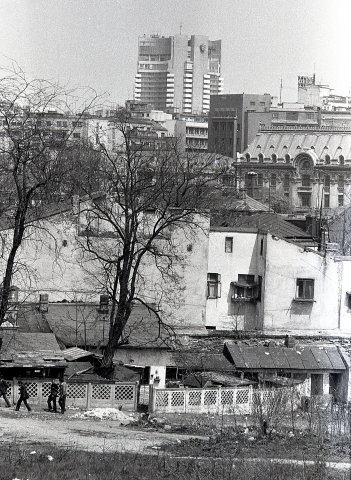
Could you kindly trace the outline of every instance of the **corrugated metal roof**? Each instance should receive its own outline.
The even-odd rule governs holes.
[[[314,346],[307,345],[296,348],[291,348],[279,346],[268,347],[262,346],[249,346],[226,342],[225,345],[225,352],[229,357],[237,370],[305,370],[312,371],[321,370],[326,371],[345,370],[346,367],[341,354],[336,347]]]

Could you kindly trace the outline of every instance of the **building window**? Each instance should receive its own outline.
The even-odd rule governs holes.
[[[233,289],[232,299],[234,302],[247,301],[254,301],[259,299],[259,284],[255,282],[255,278],[254,275],[242,274],[238,274],[238,281],[231,284]]]
[[[339,156],[339,161],[340,165],[344,165],[344,156],[342,155]]]
[[[246,161],[249,162],[250,162],[250,158],[251,158],[249,153],[246,153],[245,158],[246,156]]]
[[[314,296],[314,279],[298,278],[296,282],[296,299],[299,300],[313,300]]]
[[[344,205],[344,195],[338,195],[338,206],[341,207]]]
[[[264,158],[262,153],[261,152],[258,156],[259,163],[263,163]]]
[[[325,175],[324,180],[324,188],[329,190],[330,186],[330,177],[329,175]]]
[[[270,186],[272,190],[275,190],[276,189],[277,181],[276,174],[272,174],[270,180]]]
[[[302,187],[310,187],[310,176],[308,175],[302,175],[301,180]]]
[[[225,186],[230,186],[234,185],[234,176],[232,175],[223,175],[222,180],[222,184]]]
[[[328,194],[324,196],[324,207],[326,208],[330,208],[330,195]]]
[[[80,138],[80,133],[73,133],[73,138]]]
[[[225,252],[228,253],[232,253],[233,251],[233,237],[226,237],[225,240]]]
[[[301,205],[301,207],[310,207],[311,203],[311,195],[308,193],[300,193]]]
[[[339,175],[338,178],[338,188],[344,188],[344,177],[343,175]]]
[[[290,164],[290,160],[291,158],[289,154],[286,154],[285,156],[285,160],[286,164]]]
[[[325,157],[325,164],[328,164],[326,165],[330,164],[330,157],[331,156],[327,155]]]
[[[261,173],[260,172],[257,176],[257,185],[258,187],[262,187],[263,185],[263,174]]]
[[[207,298],[220,298],[221,296],[221,275],[217,273],[208,273],[207,276]]]
[[[290,182],[290,178],[289,174],[285,174],[284,177],[283,183],[284,189],[289,189]]]
[[[277,155],[273,153],[271,157],[272,158],[272,162],[275,163],[277,163]]]

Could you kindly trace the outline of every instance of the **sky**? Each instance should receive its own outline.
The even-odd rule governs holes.
[[[282,101],[297,101],[297,75],[316,73],[317,81],[331,86],[336,94],[348,94],[351,89],[351,37],[350,32],[351,0],[89,0],[0,0],[0,67],[7,66],[13,61],[17,62],[29,77],[50,79],[71,87],[80,86],[90,86],[100,93],[108,93],[110,101],[123,104],[126,99],[133,96],[134,77],[136,72],[138,36],[158,33],[167,37],[178,33],[206,35],[212,40],[222,39],[222,75],[224,79],[224,93],[269,93],[279,97],[280,78],[283,84]]]

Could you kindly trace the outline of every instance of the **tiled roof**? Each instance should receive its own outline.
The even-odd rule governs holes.
[[[70,362],[83,358],[91,356],[93,354],[90,352],[85,350],[78,347],[72,347],[62,351],[62,353],[65,359]]]
[[[347,369],[338,348],[333,347],[301,345],[297,348],[291,348],[280,346],[249,346],[241,344],[226,342],[224,349],[225,354],[232,362],[236,369],[244,371],[276,370],[333,371],[342,371]]]
[[[316,132],[305,134],[302,132],[261,132],[255,136],[250,145],[243,153],[243,158],[247,152],[253,158],[258,158],[259,153],[263,154],[264,158],[270,158],[274,152],[278,158],[284,158],[287,153],[292,159],[305,150],[312,150],[319,159],[324,159],[325,155],[329,155],[331,159],[338,159],[341,154],[346,159],[351,159],[351,134],[347,133],[334,133]]]
[[[98,313],[98,304],[90,304],[49,303],[48,307],[48,311],[45,315],[46,320],[51,330],[56,336],[59,342],[67,347],[75,347],[88,348],[106,346],[108,339],[109,320],[108,315]],[[132,347],[167,347],[170,340],[170,334],[164,326],[160,325],[155,315],[150,312],[143,306],[135,306],[124,331],[125,345]]]
[[[64,367],[66,363],[63,356],[54,334],[50,333],[22,333],[15,329],[7,329],[5,330],[0,330],[0,336],[2,339],[2,346],[0,352],[0,361],[1,367],[28,366],[26,367],[41,366],[45,366]]]
[[[310,235],[301,229],[287,221],[279,214],[266,212],[267,213],[257,213],[250,215],[227,215],[223,225],[216,225],[212,223],[211,227],[214,231],[218,227],[225,227],[235,229],[249,228],[265,230],[274,235],[280,238],[291,239],[311,239]]]

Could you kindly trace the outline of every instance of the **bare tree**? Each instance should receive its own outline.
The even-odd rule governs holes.
[[[50,81],[38,79],[28,80],[25,73],[15,64],[11,70],[1,70],[0,87],[0,178],[1,188],[0,203],[1,229],[11,229],[11,235],[7,243],[2,259],[5,264],[1,286],[0,325],[4,320],[8,307],[11,286],[18,251],[32,220],[38,217],[42,205],[55,201],[59,198],[69,173],[68,151],[72,143],[78,119],[83,115],[86,108],[87,88],[82,91],[74,90],[69,91]],[[48,112],[54,115],[65,114],[61,128],[56,128],[47,116]],[[75,122],[65,121],[73,115],[73,107],[78,108],[80,113],[75,116]],[[98,97],[89,90],[90,104]]]
[[[220,164],[215,155],[179,154],[176,142],[169,142],[161,148],[134,142],[128,117],[124,111],[119,111],[112,126],[118,130],[121,143],[114,153],[99,145],[103,158],[99,171],[94,173],[100,178],[103,192],[89,197],[89,201],[82,207],[80,241],[83,254],[83,262],[100,286],[102,292],[107,291],[110,303],[109,320],[109,339],[104,354],[102,366],[107,369],[112,366],[114,353],[124,340],[124,335],[134,304],[142,304],[165,326],[160,305],[146,299],[145,292],[149,270],[156,267],[161,276],[161,296],[169,287],[175,296],[178,282],[177,267],[182,260],[179,250],[180,239],[175,240],[177,231],[190,236],[201,227],[201,215],[210,205],[210,193],[220,185],[219,177],[226,169],[226,165]]]

